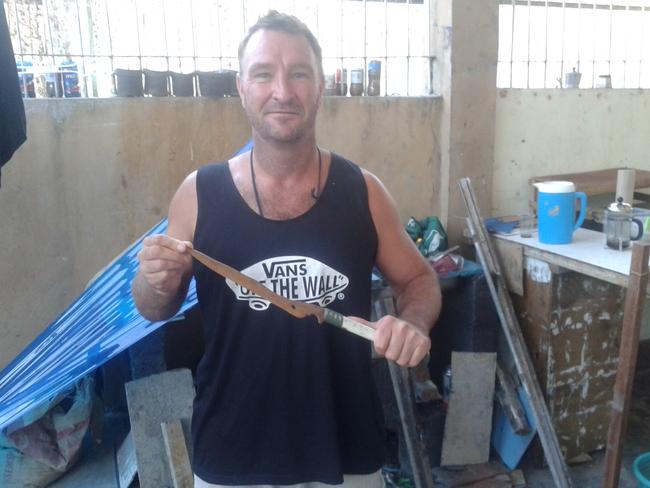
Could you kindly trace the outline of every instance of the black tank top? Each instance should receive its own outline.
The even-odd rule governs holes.
[[[198,297],[204,321],[205,352],[197,371],[197,391],[192,422],[194,471],[201,479],[214,484],[292,484],[312,481],[342,483],[342,474],[369,474],[381,468],[384,451],[384,426],[381,407],[371,372],[371,346],[369,341],[328,325],[318,325],[314,318],[296,319],[194,261]],[[368,203],[367,187],[359,167],[333,153],[329,174],[320,198],[310,210],[295,218],[281,221],[262,218],[249,207],[236,189],[227,163],[206,165],[197,174],[198,213],[194,245],[203,252],[247,274],[287,298],[306,301],[329,307],[345,315],[370,317],[370,276],[376,258],[377,238]]]

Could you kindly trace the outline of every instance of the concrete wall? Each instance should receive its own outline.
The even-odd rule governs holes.
[[[492,215],[503,215],[525,212],[528,199],[528,181],[530,177],[595,170],[626,166],[650,170],[650,138],[646,136],[650,131],[650,90],[564,90],[558,89],[536,90],[502,89],[497,95],[492,204]]]
[[[470,178],[474,195],[479,206],[484,209],[490,207],[495,131],[496,63],[497,56],[498,4],[497,0],[436,0],[434,9],[433,30],[436,57],[435,66],[437,89],[444,101],[441,119],[441,162],[442,192],[440,205],[451,243],[459,242],[465,227],[466,207],[459,191],[458,182],[459,178]]]
[[[244,144],[249,136],[249,128],[238,99],[142,99],[63,100],[27,100],[28,140],[3,169],[0,201],[0,367],[4,366],[69,305],[95,274],[146,230],[166,215],[169,200],[184,177],[201,164],[226,158]],[[396,199],[403,219],[411,215],[422,216],[437,213],[439,159],[436,129],[439,125],[439,99],[431,98],[329,98],[325,100],[318,121],[319,143],[356,161],[382,178]]]

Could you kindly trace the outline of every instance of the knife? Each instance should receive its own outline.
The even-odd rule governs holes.
[[[198,261],[214,272],[237,283],[295,317],[300,318],[315,316],[319,323],[325,322],[329,324],[346,330],[370,341],[374,340],[375,329],[367,325],[349,318],[333,310],[308,303],[288,299],[272,291],[257,281],[229,266],[191,247],[188,247],[191,255]]]

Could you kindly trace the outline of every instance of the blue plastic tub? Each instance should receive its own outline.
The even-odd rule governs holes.
[[[635,459],[633,466],[633,472],[635,476],[639,483],[639,488],[650,488],[650,452],[646,452]]]

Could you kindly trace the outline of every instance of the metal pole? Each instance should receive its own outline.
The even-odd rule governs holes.
[[[104,3],[107,21],[108,33],[109,46],[110,52],[109,59],[110,61],[111,77],[114,70],[114,53],[113,48],[112,37],[111,32],[110,17],[108,9],[108,0],[104,0]]]
[[[410,462],[416,488],[434,488],[431,465],[422,442],[418,434],[413,402],[414,397],[410,380],[408,368],[401,367],[392,361],[386,361],[389,371],[402,426],[402,431]],[[382,297],[376,300],[372,306],[376,320],[388,314],[396,315],[393,299],[392,295]]]
[[[523,387],[530,401],[531,410],[551,473],[558,488],[570,488],[572,485],[547,406],[540,386],[522,333],[517,321],[516,317],[501,270],[479,211],[469,178],[461,178],[459,181],[460,191],[468,212],[467,224],[479,259],[484,270],[484,274],[500,320],[501,325]]]
[[[142,58],[141,42],[140,35],[140,22],[138,4],[138,0],[134,0],[135,11],[136,21],[136,32],[137,36],[138,54],[139,63],[140,71],[143,69]]]

